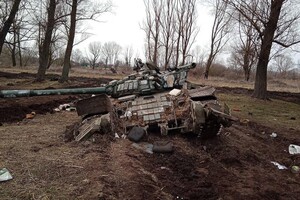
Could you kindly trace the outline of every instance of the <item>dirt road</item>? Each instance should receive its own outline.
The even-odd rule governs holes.
[[[244,124],[238,122],[229,128],[223,129],[220,135],[214,139],[202,141],[191,135],[171,135],[162,138],[160,135],[152,134],[144,140],[150,142],[161,140],[171,141],[174,145],[174,152],[170,154],[149,154],[133,147],[131,141],[124,139],[118,139],[108,135],[95,135],[89,140],[78,143],[74,141],[64,143],[63,134],[67,126],[71,125],[80,120],[75,112],[61,112],[57,113],[51,112],[58,104],[74,100],[78,96],[54,96],[52,97],[35,97],[20,99],[0,99],[0,123],[0,168],[6,167],[15,178],[10,181],[0,183],[0,199],[273,199],[299,199],[300,191],[299,174],[294,174],[289,170],[280,170],[270,162],[275,161],[288,167],[295,165],[300,165],[300,157],[288,155],[288,144],[300,144],[299,130],[277,129],[252,122]],[[32,111],[37,111],[36,117],[30,120],[24,119],[24,114]],[[277,138],[269,137],[272,132],[279,133]]]

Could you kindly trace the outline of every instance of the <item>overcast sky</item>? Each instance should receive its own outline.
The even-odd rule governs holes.
[[[145,17],[145,9],[144,5],[143,0],[113,0],[114,7],[112,14],[107,14],[99,18],[101,20],[105,22],[101,23],[95,22],[90,22],[89,28],[89,32],[93,34],[90,38],[75,48],[78,48],[84,51],[87,47],[90,42],[96,41],[100,41],[102,44],[109,41],[115,41],[123,47],[132,46],[135,52],[134,56],[144,57],[144,43],[145,33],[140,27]],[[198,25],[200,29],[195,45],[200,45],[204,48],[207,48],[211,28],[212,24],[212,18],[209,14],[209,9],[199,5],[198,10]]]
[[[144,45],[145,33],[140,27],[142,23],[145,18],[145,8],[143,0],[112,0],[114,5],[113,13],[105,14],[98,19],[104,22],[101,23],[97,22],[89,22],[89,27],[88,32],[94,34],[87,40],[75,47],[76,48],[80,49],[83,53],[88,52],[87,47],[89,43],[96,41],[100,41],[102,44],[106,42],[113,41],[117,42],[119,44],[124,48],[127,46],[132,46],[134,53],[133,57],[139,57],[145,60]],[[202,47],[202,51],[208,52],[209,48],[209,44],[210,34],[213,22],[213,18],[210,13],[211,9],[209,7],[202,5],[198,5],[197,14],[198,14],[197,23],[200,29],[199,33],[196,39],[194,46],[199,45]],[[222,62],[226,62],[229,55],[227,51],[223,51],[223,54],[216,59]],[[292,53],[291,55],[295,63],[299,62],[300,58],[299,53]]]

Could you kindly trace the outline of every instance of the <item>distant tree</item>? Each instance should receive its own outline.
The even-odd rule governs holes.
[[[176,14],[177,16],[176,20],[179,23],[175,23],[175,29],[177,34],[176,39],[176,55],[175,64],[176,66],[180,64],[184,65],[187,57],[191,55],[189,54],[191,47],[194,43],[197,35],[199,31],[198,27],[196,25],[197,12],[196,5],[196,0],[177,0]],[[181,56],[181,63],[179,63],[179,59]]]
[[[146,35],[146,42],[147,40],[146,47],[147,59],[151,61],[156,65],[158,64],[158,63],[159,41],[161,28],[160,23],[161,19],[162,7],[162,2],[159,0],[144,0],[144,2],[146,9],[146,19],[143,25],[143,30],[145,31]]]
[[[162,8],[162,16],[160,21],[159,21],[162,28],[162,30],[160,42],[161,42],[164,53],[164,60],[163,64],[165,69],[170,65],[172,55],[174,51],[173,51],[175,44],[175,29],[174,22],[176,15],[175,16],[176,1],[171,0],[167,0]]]
[[[249,81],[250,76],[252,68],[256,64],[258,56],[259,40],[257,40],[259,36],[250,22],[247,23],[247,21],[244,17],[239,14],[238,15],[236,19],[238,23],[237,26],[238,32],[233,32],[234,35],[237,36],[235,41],[232,45],[232,51],[233,49],[230,59],[231,59],[231,63],[234,63],[243,69],[244,73],[244,77],[246,81]],[[252,18],[254,17],[253,15]]]
[[[192,53],[193,61],[196,62],[198,65],[199,63],[201,67],[202,66],[204,65],[205,57],[205,53],[203,49],[198,45],[196,46],[195,46],[194,50],[193,48],[191,55]]]
[[[71,59],[73,62],[80,63],[82,62],[84,58],[83,55],[82,51],[80,49],[76,49],[72,51]]]
[[[228,41],[228,37],[227,37],[230,32],[231,24],[230,25],[231,16],[227,14],[228,5],[226,0],[215,0],[213,1],[214,13],[214,17],[213,26],[211,31],[210,44],[210,50],[206,64],[204,75],[205,80],[206,79],[208,78],[210,69],[216,57],[224,47]]]
[[[18,11],[21,0],[14,0],[14,2],[11,9],[8,17],[5,21],[2,27],[0,25],[0,55],[1,55],[3,44],[4,46],[5,39],[8,32],[11,26]]]
[[[300,18],[299,5],[296,1],[288,0],[267,0],[263,1],[257,0],[224,0],[244,17],[246,21],[251,23],[259,35],[260,44],[257,63],[255,80],[254,91],[252,95],[254,98],[267,99],[267,70],[273,43],[286,48],[299,43],[300,42],[299,31],[299,27],[297,24]],[[256,5],[254,6],[248,6],[250,5]]]
[[[131,46],[127,46],[124,51],[125,65],[130,66],[131,66],[132,59],[133,53],[133,48]]]
[[[194,44],[195,38],[199,30],[196,25],[197,12],[196,5],[196,0],[168,0],[164,1],[152,0],[144,0],[146,12],[146,18],[141,28],[145,31],[146,37],[146,57],[156,65],[163,65],[165,68],[171,64],[176,65],[185,63],[187,58],[191,56],[190,51],[193,44]]]
[[[108,64],[113,65],[115,65],[117,61],[122,49],[120,45],[115,42],[112,41],[104,43],[103,47],[101,52],[104,59],[105,57],[106,62],[105,62],[107,67]]]
[[[102,46],[100,42],[91,42],[88,47],[89,52],[90,56],[88,56],[88,59],[89,63],[92,67],[92,69],[95,69],[96,65],[100,58],[101,54]]]
[[[284,54],[275,56],[274,60],[274,64],[277,71],[282,77],[284,77],[286,76],[288,71],[294,67],[296,65],[293,62],[291,57],[286,55],[282,55]]]

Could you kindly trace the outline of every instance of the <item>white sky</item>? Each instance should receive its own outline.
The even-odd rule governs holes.
[[[112,0],[114,5],[113,13],[109,13],[104,15],[98,19],[105,22],[100,23],[98,22],[89,22],[89,28],[88,32],[94,34],[86,40],[74,48],[80,49],[83,53],[88,52],[87,48],[88,44],[92,42],[99,41],[103,44],[103,43],[111,41],[115,41],[124,48],[131,45],[134,51],[133,57],[139,57],[144,59],[144,41],[145,35],[144,31],[140,27],[140,26],[145,18],[145,9],[143,0]],[[200,29],[200,30],[196,39],[194,46],[199,45],[202,47],[202,51],[208,52],[209,48],[208,46],[209,44],[210,34],[213,22],[213,18],[210,14],[210,8],[202,4],[198,6],[198,14],[197,23]],[[222,62],[226,62],[228,55],[225,50],[222,55],[220,55],[217,59]],[[296,63],[299,59],[299,53],[291,55]]]
[[[145,10],[143,0],[113,0],[114,7],[113,10],[114,13],[103,16],[98,19],[104,22],[103,23],[93,22],[90,23],[88,32],[94,34],[89,39],[82,43],[76,48],[78,48],[85,52],[87,47],[90,42],[99,41],[103,44],[104,43],[110,41],[114,41],[121,45],[124,49],[127,46],[132,46],[134,51],[135,51],[134,56],[144,57],[144,43],[145,33],[140,27],[145,17]],[[195,45],[199,45],[205,48],[208,44],[209,37],[212,24],[212,18],[209,14],[209,9],[199,5],[198,12],[198,26],[200,27],[200,31],[196,40]]]

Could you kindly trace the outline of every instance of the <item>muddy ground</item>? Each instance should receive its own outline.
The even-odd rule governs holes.
[[[112,136],[99,134],[86,141],[78,143],[74,141],[64,142],[63,135],[67,127],[81,120],[76,113],[64,111],[56,113],[51,110],[60,104],[73,101],[81,97],[75,95],[36,97],[9,99],[0,99],[0,168],[6,167],[15,178],[10,181],[0,183],[0,199],[271,199],[299,199],[300,193],[300,174],[294,174],[289,170],[280,170],[270,162],[275,161],[288,167],[295,165],[300,165],[300,156],[290,156],[287,150],[290,144],[300,144],[299,130],[288,129],[284,127],[277,129],[252,122],[246,124],[236,123],[229,128],[224,128],[219,136],[213,139],[203,141],[191,135],[171,135],[163,138],[156,134],[149,135],[144,142],[153,142],[159,140],[173,141],[174,147],[174,152],[170,154],[149,154],[133,147],[131,142],[125,139],[117,139]],[[80,78],[71,78],[70,87],[89,86],[96,86],[109,80],[103,80]],[[299,103],[299,94],[281,93],[274,92],[272,98],[277,98],[292,102]],[[31,79],[33,75],[24,73],[18,74],[0,73],[0,76],[10,79]],[[246,93],[250,91],[241,89],[218,88],[219,92]],[[1,85],[0,89],[22,88],[20,84],[10,85]],[[30,120],[24,118],[25,114],[33,111],[37,113],[36,117]],[[280,133],[277,138],[270,138],[272,132]],[[52,78],[55,82],[57,78],[54,74]]]

